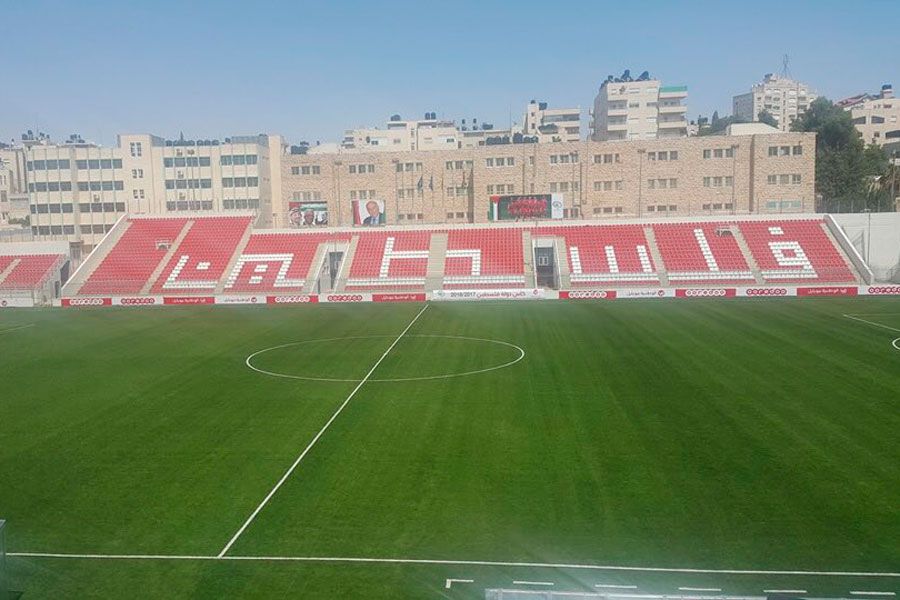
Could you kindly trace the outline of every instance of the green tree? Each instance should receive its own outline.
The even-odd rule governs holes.
[[[717,113],[714,113],[712,121],[708,127],[701,129],[697,134],[701,136],[705,136],[719,134],[726,130],[729,125],[736,123],[742,123],[747,122],[743,119],[735,116],[730,116],[723,118],[718,118]]]
[[[851,120],[850,113],[835,105],[828,99],[821,97],[813,101],[807,111],[795,120],[791,127],[792,131],[816,133],[816,191],[823,200],[818,209],[825,212],[855,212],[866,208],[877,210],[884,204],[871,184],[885,173],[889,163],[883,150],[874,146],[866,148]]]

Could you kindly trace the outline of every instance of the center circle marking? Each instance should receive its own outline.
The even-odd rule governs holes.
[[[402,382],[443,379],[467,376],[488,372],[512,366],[522,360],[525,356],[525,351],[519,346],[505,341],[462,336],[427,334],[410,334],[403,337],[410,338],[437,338],[475,341],[505,346],[517,350],[519,355],[511,361],[485,368],[457,373],[418,377],[398,378],[369,378],[367,382]],[[305,340],[283,344],[262,349],[250,354],[245,360],[245,365],[252,370],[269,376],[309,381],[342,382],[358,383],[362,379],[342,378],[326,378],[295,375],[266,370],[253,365],[252,361],[257,356],[280,349],[315,343],[393,337],[388,335],[374,335],[372,336],[356,336]]]

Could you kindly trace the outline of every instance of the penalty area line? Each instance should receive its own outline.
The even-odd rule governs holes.
[[[26,558],[92,559],[103,560],[184,560],[205,561],[210,560],[266,562],[348,563],[431,565],[542,568],[607,571],[715,574],[744,575],[781,575],[882,578],[900,578],[900,572],[819,571],[805,570],[758,570],[736,569],[715,569],[588,564],[466,560],[410,558],[344,557],[299,556],[250,556],[228,555],[176,555],[142,554],[88,554],[33,552],[7,552],[7,556]]]
[[[425,304],[422,308],[390,345],[374,364],[365,376],[356,386],[315,436],[256,508],[218,554],[218,558],[222,558],[230,549],[256,517],[290,476],[313,447],[350,402],[356,394],[370,378],[377,368],[427,309],[429,305]]]

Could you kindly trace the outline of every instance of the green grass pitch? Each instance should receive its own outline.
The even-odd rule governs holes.
[[[457,563],[475,561],[751,570],[898,572],[900,559],[900,351],[890,345],[900,334],[900,301],[886,298],[860,299],[722,300],[433,304],[410,327],[230,548],[229,557],[385,558],[447,560],[448,564],[374,562],[217,560],[217,556],[424,304],[156,309],[12,310],[0,312],[0,519],[6,519],[11,584],[30,598],[298,597],[303,598],[484,598],[484,590],[523,581],[552,582],[555,590],[597,591],[596,585],[636,585],[640,592],[676,593],[688,585],[758,596],[769,587],[845,596],[852,590],[897,591],[899,578],[627,571]],[[54,558],[15,555],[28,552],[117,555],[162,555],[156,559]],[[248,354],[286,344],[253,357],[256,369],[306,378],[267,376],[244,365]],[[883,327],[848,319],[852,313]],[[438,376],[486,370],[457,378]]]

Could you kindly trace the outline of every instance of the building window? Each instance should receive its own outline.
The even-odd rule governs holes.
[[[142,142],[130,142],[130,155],[133,157],[142,157]]]

